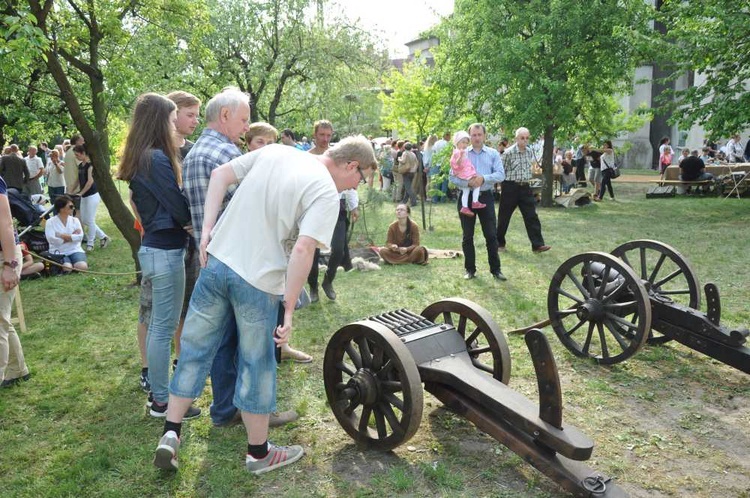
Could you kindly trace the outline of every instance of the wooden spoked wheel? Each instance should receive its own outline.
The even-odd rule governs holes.
[[[548,293],[548,309],[551,326],[565,347],[578,356],[594,358],[599,364],[613,364],[623,361],[634,354],[645,342],[651,327],[651,307],[647,293],[640,280],[630,267],[620,260],[606,253],[591,252],[577,255],[565,261],[553,276]]]
[[[689,261],[671,246],[654,240],[633,240],[619,246],[612,251],[613,255],[623,260],[640,278],[649,295],[661,300],[678,304],[698,310],[701,305],[701,294],[699,281]],[[651,331],[647,341],[651,344],[661,344],[672,340],[656,331]]]
[[[511,371],[511,357],[505,336],[487,310],[473,302],[462,298],[450,298],[433,303],[423,310],[421,315],[437,324],[445,324],[453,326],[464,339],[465,343],[473,365],[480,370],[489,374],[504,384],[508,384]]]
[[[421,421],[423,406],[423,389],[418,371],[411,354],[395,333],[383,325],[372,321],[360,321],[346,326],[335,333],[329,341],[324,358],[324,380],[327,398],[335,417],[347,433],[357,442],[369,448],[386,451],[391,450],[411,438],[416,432]]]

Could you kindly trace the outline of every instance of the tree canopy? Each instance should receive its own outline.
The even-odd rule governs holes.
[[[421,138],[437,129],[443,118],[441,103],[442,90],[435,80],[433,73],[426,63],[417,56],[416,61],[404,63],[402,70],[393,69],[383,79],[383,86],[386,91],[380,94],[380,98],[383,103],[383,125],[388,128],[397,132],[399,136]]]
[[[362,88],[376,86],[381,72],[387,61],[384,54],[375,49],[373,41],[365,30],[335,15],[329,18],[320,17],[312,12],[313,0],[271,0],[259,2],[239,2],[228,0],[207,0],[211,29],[202,36],[201,43],[206,56],[197,61],[196,83],[207,97],[227,85],[234,85],[251,96],[251,121],[263,120],[273,124],[282,122],[289,128],[303,127],[322,117],[331,120],[330,112],[351,107],[344,95],[361,95]]]
[[[552,154],[555,137],[574,134],[582,122],[602,122],[612,119],[611,96],[629,92],[633,81],[633,72],[639,61],[632,40],[648,29],[649,7],[641,0],[605,0],[590,3],[559,0],[532,0],[521,2],[510,0],[457,0],[454,14],[438,30],[442,45],[435,50],[436,63],[442,66],[443,83],[451,94],[453,104],[465,98],[470,113],[493,128],[513,129],[524,125],[536,136],[542,135],[545,143],[542,161],[546,179],[543,204],[552,205]]]
[[[665,34],[653,42],[654,56],[669,72],[668,79],[673,81],[687,75],[698,84],[682,89],[676,89],[664,93],[662,103],[672,114],[672,118],[683,130],[699,124],[716,137],[729,136],[750,126],[750,52],[750,5],[746,2],[728,2],[720,0],[705,0],[700,2],[676,0],[663,0],[658,18],[664,24]]]

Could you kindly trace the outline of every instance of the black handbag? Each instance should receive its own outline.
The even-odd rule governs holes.
[[[621,174],[619,168],[615,165],[611,166],[605,161],[607,160],[603,160],[605,165],[607,166],[607,168],[604,172],[608,174],[612,179],[618,178]]]
[[[45,251],[40,254],[40,256],[45,259],[44,263],[45,267],[43,272],[50,276],[54,276],[62,274],[63,270],[62,266],[64,262],[64,255],[56,253],[50,253],[49,251]]]

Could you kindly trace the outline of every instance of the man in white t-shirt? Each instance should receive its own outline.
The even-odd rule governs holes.
[[[39,179],[44,173],[44,165],[41,158],[37,154],[37,148],[34,146],[29,146],[27,156],[25,159],[29,173],[29,179],[24,187],[24,191],[27,195],[42,194],[42,190]]]
[[[364,136],[343,139],[336,147],[318,156],[278,144],[272,144],[234,159],[213,170],[207,192],[200,245],[202,271],[197,281],[183,330],[181,357],[172,381],[164,432],[157,448],[154,463],[159,469],[178,470],[177,455],[182,420],[193,399],[201,394],[226,321],[235,317],[239,340],[237,357],[238,383],[233,403],[241,412],[248,438],[246,469],[251,473],[260,474],[294,462],[305,453],[301,446],[280,447],[267,443],[269,414],[276,410],[276,374],[275,347],[289,341],[295,304],[304,284],[316,248],[329,246],[339,211],[339,192],[355,187],[376,169],[376,161],[371,144]],[[220,219],[216,222],[227,187],[241,182]]]
[[[731,163],[742,163],[744,154],[744,148],[741,143],[740,134],[734,134],[731,138],[726,145],[726,150],[727,160]]]

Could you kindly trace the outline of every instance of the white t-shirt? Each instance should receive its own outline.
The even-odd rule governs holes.
[[[44,166],[40,157],[39,156],[29,157],[27,156],[25,159],[26,164],[29,171],[30,178],[34,178]]]
[[[63,172],[58,172],[57,168],[54,164],[50,158],[47,163],[47,170],[48,178],[47,183],[49,187],[57,188],[66,186],[65,182],[64,171],[64,165],[63,161],[59,161],[59,165]]]
[[[251,285],[266,293],[280,295],[284,294],[288,259],[299,235],[313,238],[321,249],[328,249],[338,217],[339,209],[339,193],[327,168],[313,155],[281,144],[272,144],[236,158],[229,163],[241,183],[212,232],[212,238],[207,251],[225,264]]]

